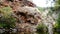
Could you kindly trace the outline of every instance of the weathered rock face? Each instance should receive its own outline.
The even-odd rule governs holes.
[[[5,7],[10,6],[12,9],[13,15],[17,20],[16,25],[16,29],[17,27],[19,31],[30,32],[34,31],[34,27],[35,29],[37,25],[40,21],[41,20],[40,16],[40,13],[38,9],[37,10],[36,5],[29,1],[25,0],[5,0],[0,3],[0,7],[5,6]],[[19,30],[20,29],[22,30]]]
[[[29,7],[21,7],[17,9],[19,11],[14,11],[15,15],[14,16],[18,19],[17,22],[17,24],[18,28],[20,24],[21,26],[19,27],[25,28],[23,27],[28,27],[35,26],[39,23],[38,22],[41,18],[40,17],[40,13],[36,11],[39,11],[35,8]],[[18,24],[19,24],[19,25],[18,26]]]
[[[11,6],[13,8],[18,6],[21,7],[26,6],[35,7],[36,5],[31,2],[27,0],[0,0],[0,4],[3,6]]]
[[[14,13],[15,18],[17,18],[16,28],[17,28],[21,29],[21,27],[24,32],[27,28],[29,30],[26,30],[32,32],[33,31],[37,31],[35,29],[37,25],[40,21],[41,20],[40,15],[40,14],[37,9],[37,8],[30,7],[26,6],[27,7],[20,7],[16,9],[19,11],[14,11],[15,15]]]

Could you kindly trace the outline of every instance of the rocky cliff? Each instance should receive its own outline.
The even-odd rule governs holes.
[[[37,9],[35,4],[31,2],[33,0],[28,1],[30,0],[0,0],[0,8],[5,7],[6,7],[10,6],[12,9],[12,13],[14,14],[11,14],[15,17],[13,18],[16,18],[16,27],[14,27],[18,29],[18,31],[31,32],[36,30],[33,29],[35,29],[38,24],[38,22],[39,24],[41,20],[40,15],[40,13],[38,9]]]

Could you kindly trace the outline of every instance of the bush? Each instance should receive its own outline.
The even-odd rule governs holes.
[[[1,27],[6,28],[11,28],[15,27],[15,24],[16,20],[12,15],[12,10],[9,6],[7,7],[0,8],[0,17],[1,15],[0,20],[0,29]]]
[[[43,33],[47,31],[47,27],[42,23],[40,23],[37,27],[37,32],[43,32]]]
[[[37,34],[48,34],[48,31],[47,26],[46,26],[42,23],[40,23],[37,27]]]

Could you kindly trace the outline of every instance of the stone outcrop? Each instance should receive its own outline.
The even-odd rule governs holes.
[[[23,7],[21,8],[17,11],[15,11],[15,15],[14,16],[18,19],[16,24],[17,26],[17,28],[32,28],[32,29],[36,28],[37,24],[39,23],[41,18],[40,17],[40,13],[35,11],[38,11],[37,8],[27,7]],[[20,11],[20,9],[21,9],[21,10]]]
[[[10,6],[12,8],[13,16],[17,19],[16,23],[16,27],[18,30],[19,31],[30,32],[35,31],[34,29],[36,28],[37,24],[41,21],[40,14],[39,10],[37,9],[35,4],[30,1],[26,0],[1,0],[0,5],[0,7],[5,7]],[[19,30],[19,29],[20,29],[21,30]]]

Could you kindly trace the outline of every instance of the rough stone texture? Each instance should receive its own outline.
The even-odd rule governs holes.
[[[23,30],[24,32],[27,28],[28,30],[27,31],[33,32],[31,31],[36,31],[36,29],[35,29],[37,25],[40,21],[41,20],[40,15],[40,13],[39,13],[37,8],[30,7],[26,6],[27,7],[20,7],[16,9],[19,11],[14,11],[15,15],[14,13],[15,18],[17,18],[16,28],[20,28],[18,29],[20,31]],[[20,30],[19,29],[22,29]]]
[[[12,9],[13,15],[17,20],[16,25],[16,29],[17,27],[18,31],[21,31],[26,33],[27,32],[32,32],[37,30],[35,29],[37,25],[40,21],[41,20],[40,15],[40,13],[38,9],[37,9],[35,4],[29,1],[25,0],[1,0],[0,7],[4,7],[3,6],[5,7],[10,6]]]

